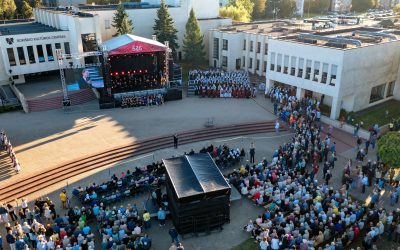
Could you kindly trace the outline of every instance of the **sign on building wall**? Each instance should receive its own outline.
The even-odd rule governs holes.
[[[15,43],[19,43],[35,41],[46,41],[58,39],[65,39],[66,37],[66,35],[47,35],[49,36],[32,37],[18,38],[10,37],[6,37],[5,40],[7,44],[11,45]]]

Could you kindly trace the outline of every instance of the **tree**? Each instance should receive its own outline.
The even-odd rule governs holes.
[[[260,19],[265,18],[265,12],[266,4],[266,0],[252,0],[252,1],[254,5],[252,15],[252,19]]]
[[[288,18],[293,17],[293,16],[297,9],[295,0],[281,0],[278,5],[279,10],[277,13],[277,17],[282,18]]]
[[[320,14],[325,12],[328,11],[330,3],[330,0],[305,0],[304,5],[304,9],[308,12],[312,13],[316,13]]]
[[[155,19],[155,23],[153,27],[154,33],[157,37],[157,40],[163,43],[166,41],[170,42],[169,43],[169,47],[172,49],[174,58],[176,58],[176,51],[179,47],[177,43],[177,30],[174,26],[174,24],[173,20],[168,11],[167,5],[165,4],[165,0],[162,0],[160,8],[157,11],[157,18]]]
[[[374,7],[376,3],[374,0],[352,0],[352,6],[351,10],[353,11],[360,12],[364,12],[368,10],[369,9],[374,8]]]
[[[388,132],[378,140],[377,147],[378,145],[378,150],[380,158],[383,162],[387,164],[391,167],[396,167],[396,168],[400,167],[400,146],[399,148],[400,142],[400,132],[398,131],[396,132]]]
[[[117,36],[126,34],[131,33],[129,34],[133,33],[133,24],[131,19],[130,21],[128,15],[126,12],[123,5],[121,4],[119,4],[115,14],[114,14],[112,26],[115,28],[117,32],[113,35],[114,37]]]
[[[183,42],[183,51],[186,59],[190,59],[192,61],[196,63],[203,61],[205,56],[203,40],[204,36],[201,32],[200,29],[197,19],[194,12],[193,7],[190,12],[190,15],[186,24],[186,29]]]
[[[244,22],[248,22],[251,21],[251,16],[253,12],[254,4],[251,0],[230,0],[228,4],[224,7],[220,8],[220,15],[224,17],[229,17],[236,21]]]
[[[400,4],[397,4],[393,7],[393,11],[396,13],[400,13]]]
[[[14,0],[0,0],[0,14],[3,19],[10,19],[14,18],[16,10],[16,6]]]
[[[37,8],[41,6],[42,6],[42,1],[40,0],[31,0],[30,3],[32,7],[33,8]]]
[[[33,10],[32,8],[27,1],[28,0],[24,0],[23,3],[21,13],[23,18],[31,18],[33,15]]]

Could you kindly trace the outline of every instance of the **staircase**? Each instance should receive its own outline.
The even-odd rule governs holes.
[[[187,96],[195,96],[195,91],[196,87],[194,83],[194,82],[189,80],[188,83]]]
[[[12,176],[16,174],[15,170],[14,169],[12,161],[7,152],[2,148],[0,150],[0,182],[7,179]]]
[[[31,112],[36,112],[50,110],[63,108],[62,107],[63,96],[55,96],[53,97],[33,99],[27,100],[28,105],[30,113]],[[71,103],[72,106],[82,104],[93,100],[96,99],[95,94],[94,94],[92,89],[82,89],[84,90],[72,91],[74,92],[69,92],[69,96]]]

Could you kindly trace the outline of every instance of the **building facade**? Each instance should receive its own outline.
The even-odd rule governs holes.
[[[58,69],[55,50],[60,49],[65,53],[79,54],[97,49],[97,45],[113,37],[116,32],[111,23],[117,6],[81,6],[80,9],[67,10],[58,8],[45,8],[35,9],[35,22],[0,25],[0,55],[2,59],[0,63],[0,84],[19,83],[25,82],[25,75],[34,74]],[[204,40],[206,50],[208,54],[208,30],[223,25],[230,25],[232,21],[226,18],[219,18],[219,0],[204,0],[200,1],[190,0],[170,1],[169,11],[178,32],[178,43],[180,47],[178,51],[179,58],[183,58],[182,47],[186,24],[191,8],[194,9],[202,31],[205,35]],[[127,12],[134,25],[134,34],[151,39],[153,34],[153,27],[160,0],[150,0],[153,2],[142,8],[127,8]],[[64,63],[75,66],[84,64],[84,59],[77,57],[67,59]]]
[[[267,89],[276,84],[295,88],[297,97],[301,98],[307,96],[323,98],[323,104],[331,107],[331,119],[338,119],[341,109],[348,111],[358,111],[391,99],[400,99],[399,73],[400,65],[400,41],[397,35],[382,34],[377,31],[361,31],[362,35],[357,36],[358,30],[342,32],[324,35],[294,36],[286,38],[270,39],[269,44],[269,50],[266,83]],[[357,34],[350,39],[334,39],[339,36],[343,37],[352,33]],[[377,41],[371,41],[375,37]]]

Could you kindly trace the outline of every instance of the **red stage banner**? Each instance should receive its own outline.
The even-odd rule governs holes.
[[[135,41],[117,48],[108,52],[109,55],[133,54],[139,53],[158,52],[162,52],[166,50],[166,48],[162,47],[152,44],[146,43],[139,41]]]

